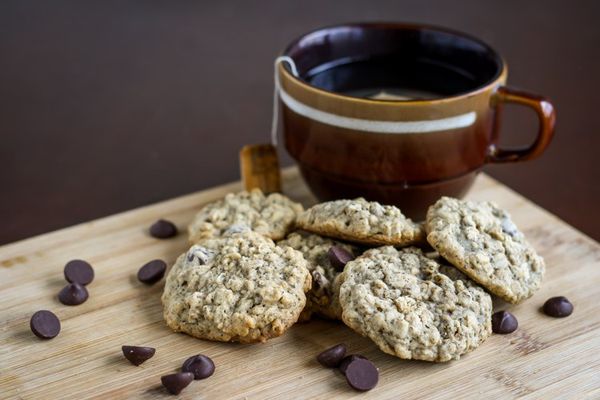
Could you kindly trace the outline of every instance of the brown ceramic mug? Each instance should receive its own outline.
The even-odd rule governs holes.
[[[321,200],[360,197],[396,205],[413,218],[422,218],[428,206],[443,195],[461,197],[467,192],[478,172],[486,164],[529,160],[539,156],[548,145],[553,135],[555,116],[553,105],[542,97],[506,88],[507,68],[501,57],[486,44],[470,36],[443,28],[395,23],[357,23],[323,28],[304,35],[291,43],[282,54],[292,59],[293,63],[280,63],[277,68],[286,149],[298,163],[303,176],[314,194]],[[509,150],[497,147],[501,106],[510,102],[532,107],[539,117],[539,131],[533,144],[526,148]]]

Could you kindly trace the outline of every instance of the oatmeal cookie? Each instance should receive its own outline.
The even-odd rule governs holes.
[[[512,221],[509,214],[491,202],[480,202],[464,201],[444,196],[429,208],[426,221],[427,239],[439,254],[491,293],[511,303],[518,303],[528,298],[539,289],[545,270],[544,261],[535,251]]]
[[[199,243],[203,240],[222,236],[226,231],[231,230],[235,231],[252,230],[274,240],[281,240],[287,233],[293,229],[297,214],[303,211],[302,205],[294,202],[282,194],[274,193],[265,196],[258,188],[254,190],[228,194],[222,199],[206,205],[202,208],[188,228],[190,243]]]
[[[342,318],[347,325],[362,335],[371,339],[383,351],[401,358],[440,362],[456,359],[479,346],[491,333],[491,321],[492,303],[490,295],[468,279],[454,267],[442,265],[426,256],[417,247],[398,250],[390,245],[366,251],[362,256],[347,264],[340,278],[340,303],[343,309]]]
[[[396,206],[382,205],[376,202],[370,202],[362,198],[351,200],[337,200],[318,204],[298,215],[297,226],[301,229],[322,235],[353,242],[371,245],[386,245],[405,246],[424,242],[424,233],[422,225],[415,223],[404,215]]]
[[[255,232],[243,232],[225,237],[207,240],[200,245],[195,245],[179,257],[167,277],[162,299],[166,324],[175,331],[184,332],[194,337],[218,341],[257,342],[281,335],[296,322],[306,303],[305,293],[310,289],[311,279],[307,262],[299,252],[289,247],[279,247],[271,240]]]

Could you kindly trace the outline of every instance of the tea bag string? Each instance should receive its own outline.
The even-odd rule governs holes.
[[[279,79],[278,68],[279,64],[283,62],[287,63],[290,68],[292,73],[295,77],[299,77],[298,71],[294,61],[291,57],[287,56],[279,56],[275,59],[274,66],[274,82],[273,105],[272,119],[271,134],[271,142],[273,146],[277,146],[278,129],[279,121],[279,97],[280,83]]]

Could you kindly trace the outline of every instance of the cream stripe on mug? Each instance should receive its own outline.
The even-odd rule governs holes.
[[[292,97],[279,86],[279,95],[284,104],[294,112],[300,115],[325,124],[342,128],[368,132],[394,134],[425,133],[450,130],[471,126],[475,122],[476,116],[476,112],[470,112],[451,117],[432,120],[406,121],[386,121],[362,119],[342,116],[319,110],[302,103]]]

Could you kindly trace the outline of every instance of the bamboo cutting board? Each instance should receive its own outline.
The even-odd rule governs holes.
[[[201,352],[212,357],[216,365],[216,373],[206,380],[193,382],[179,397],[185,399],[297,399],[336,398],[429,399],[496,398],[565,399],[600,398],[600,245],[540,208],[485,175],[480,175],[469,197],[478,200],[493,200],[510,211],[518,225],[547,261],[547,273],[542,289],[522,305],[511,306],[497,302],[494,309],[508,309],[519,318],[519,329],[510,335],[493,335],[478,349],[458,361],[442,364],[401,360],[382,353],[372,343],[339,323],[319,320],[294,326],[283,336],[263,344],[247,345],[207,342],[171,332],[162,321],[160,300],[162,282],[149,287],[138,282],[135,276],[139,267],[149,260],[160,258],[171,264],[186,248],[186,234],[167,240],[157,240],[147,234],[148,225],[162,217],[173,220],[182,230],[202,205],[240,188],[239,183],[233,183],[36,237],[0,248],[0,398],[46,399],[95,398],[115,399],[150,398],[171,398],[160,385],[160,376],[175,372],[187,357]],[[339,372],[326,369],[316,363],[315,356],[324,349],[340,342],[346,343],[351,353],[363,353],[380,368],[380,384],[370,392],[360,393],[351,390]],[[55,296],[65,283],[62,273],[65,262],[75,258],[85,259],[93,265],[97,277],[89,286],[90,299],[82,305],[73,307],[61,305]],[[54,310],[62,322],[61,334],[48,342],[37,339],[29,329],[29,318],[38,309]],[[576,311],[567,319],[552,319],[538,311],[546,298],[563,294],[573,302]],[[295,169],[284,171],[284,192],[307,205],[314,201]],[[123,358],[120,348],[123,344],[152,346],[157,349],[156,356],[136,368]]]

